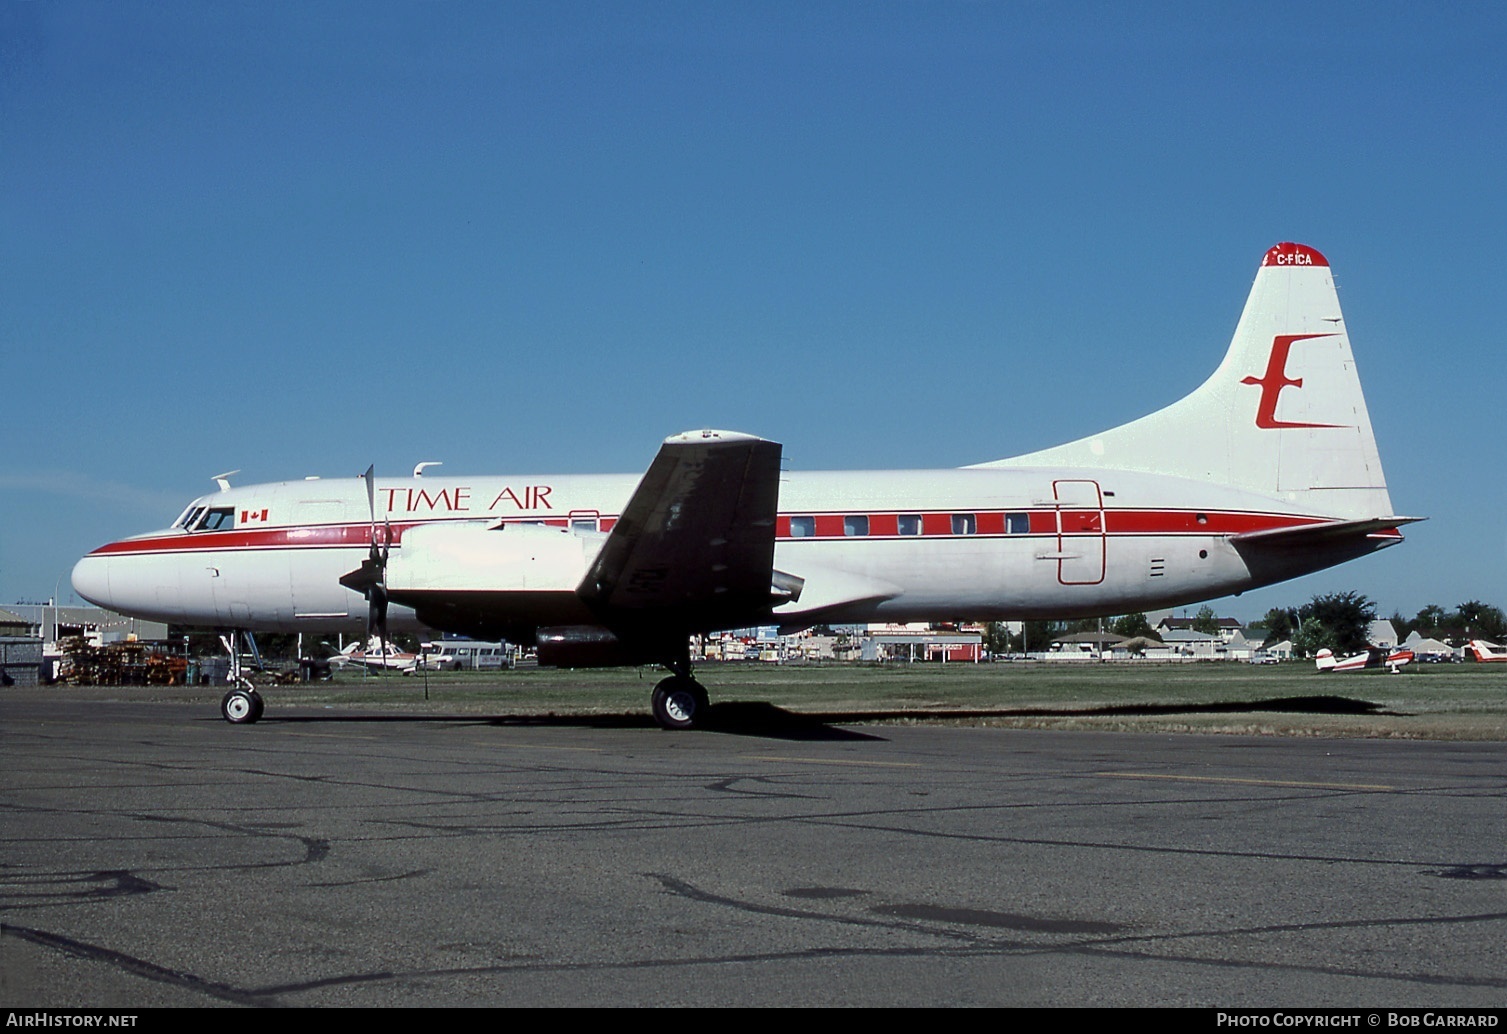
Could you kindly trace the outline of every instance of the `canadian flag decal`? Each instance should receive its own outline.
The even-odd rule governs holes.
[[[260,510],[241,510],[239,518],[239,523],[244,524],[264,522],[268,519],[268,509],[264,508]]]

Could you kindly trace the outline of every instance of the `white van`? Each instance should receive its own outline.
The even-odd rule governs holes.
[[[423,643],[419,666],[427,670],[442,671],[477,670],[503,670],[513,667],[513,649],[509,644],[497,642],[450,641]]]

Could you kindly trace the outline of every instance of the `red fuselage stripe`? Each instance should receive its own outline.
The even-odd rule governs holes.
[[[1075,508],[1059,510],[1007,511],[909,511],[865,514],[835,513],[788,514],[777,517],[777,539],[784,541],[841,540],[847,538],[885,539],[1053,536],[1059,535],[1154,536],[1219,536],[1327,523],[1325,518],[1285,514],[1179,510],[1104,510]],[[90,555],[130,555],[202,551],[368,547],[372,538],[369,524],[334,524],[259,528],[149,536],[113,542],[95,549]],[[792,536],[791,516],[813,518],[814,535]],[[868,535],[845,535],[845,517],[867,517]],[[391,524],[392,544],[400,545],[404,530],[436,521],[415,521]],[[953,517],[966,515],[975,519],[973,534],[955,532]],[[1029,532],[1008,532],[1007,515],[1025,515]],[[918,534],[900,535],[901,518],[920,517]],[[558,518],[544,520],[516,519],[505,523],[541,523],[556,527],[569,527],[569,520]],[[601,517],[600,530],[610,530],[617,518]]]

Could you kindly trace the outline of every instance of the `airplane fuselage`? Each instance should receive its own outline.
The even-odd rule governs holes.
[[[800,598],[775,606],[761,619],[799,625],[802,622],[993,620],[1123,613],[1231,594],[1293,574],[1256,571],[1231,542],[1231,535],[1324,523],[1327,515],[1302,512],[1281,500],[1211,484],[1134,472],[996,469],[787,473],[781,483],[776,521],[775,569],[805,579]],[[100,605],[166,622],[278,631],[356,631],[366,626],[368,603],[339,577],[360,566],[373,534],[360,479],[307,480],[232,488],[197,499],[184,518],[204,510],[203,516],[104,546],[79,561],[73,580],[80,593]],[[421,617],[443,628],[443,617],[423,606],[426,592],[488,594],[489,623],[516,629],[597,620],[575,590],[638,483],[637,476],[432,477],[376,481],[377,521],[391,526],[394,601],[417,604]],[[469,543],[462,563],[424,565],[425,571],[445,570],[443,586],[404,579],[404,541],[458,538]],[[469,548],[471,541],[512,545],[489,570],[486,556]],[[413,606],[393,606],[395,628],[416,623]],[[1355,556],[1316,557],[1306,569],[1319,568]],[[1381,548],[1401,536],[1378,536],[1370,548]]]

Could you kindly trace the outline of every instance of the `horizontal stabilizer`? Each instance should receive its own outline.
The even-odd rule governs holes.
[[[1398,528],[1427,518],[1392,516],[1365,520],[1332,521],[1306,525],[1241,533],[1230,536],[1230,541],[1238,546],[1242,545],[1291,547],[1327,545],[1342,540],[1362,538],[1403,540]]]

